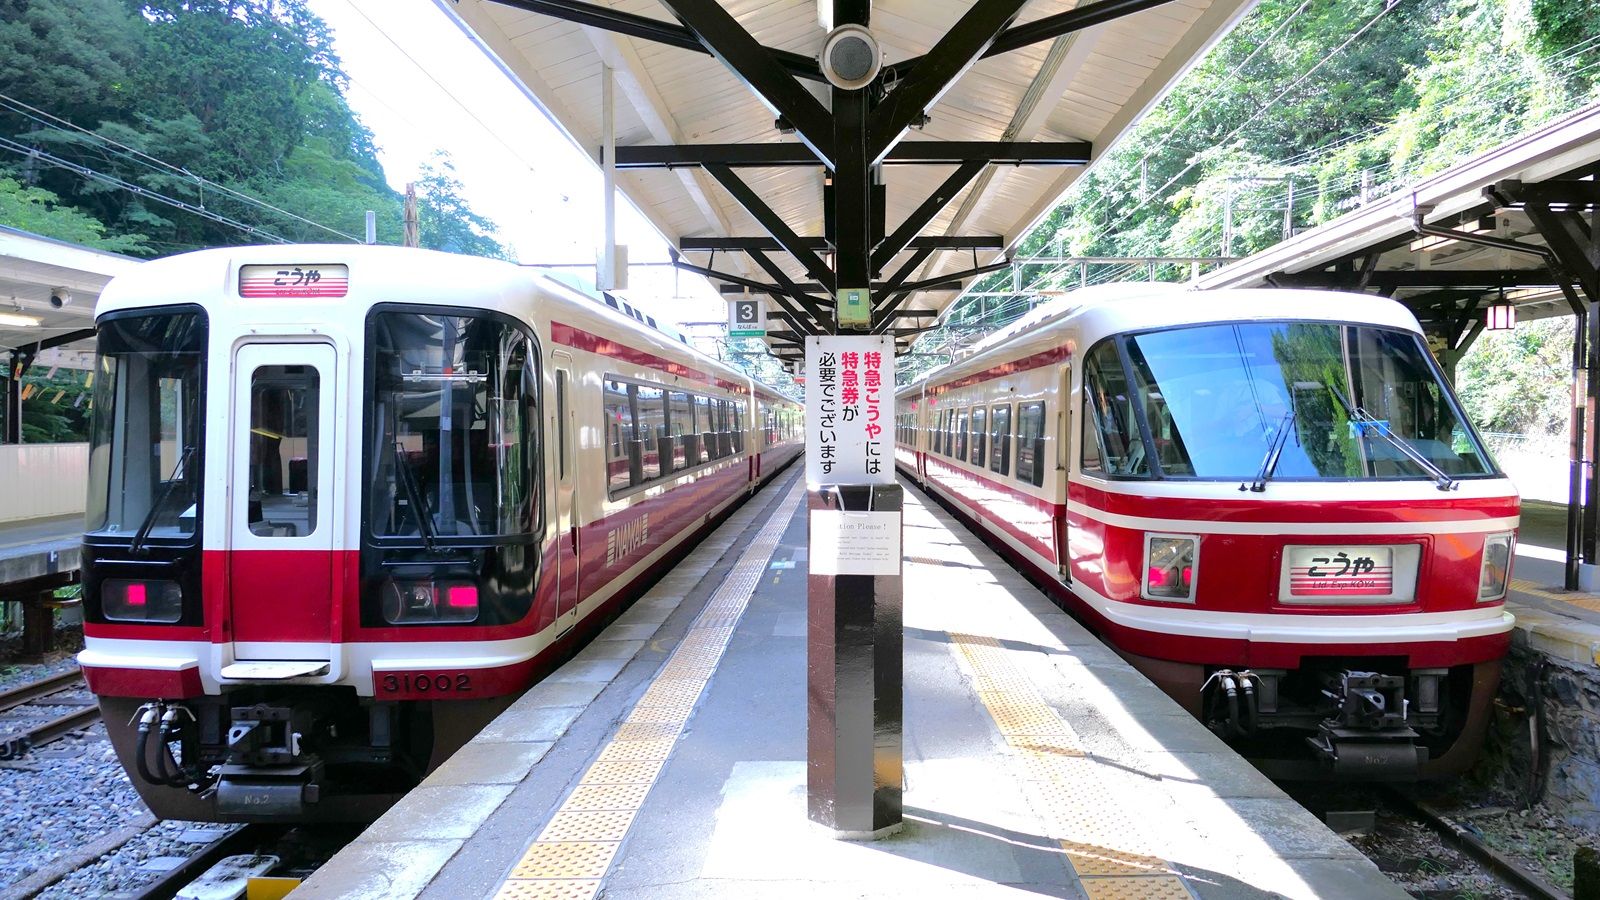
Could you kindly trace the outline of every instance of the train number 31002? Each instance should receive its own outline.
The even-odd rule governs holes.
[[[473,689],[471,676],[467,674],[394,673],[382,675],[380,682],[380,692],[387,694],[404,694],[408,695],[427,694],[445,695],[471,693]]]

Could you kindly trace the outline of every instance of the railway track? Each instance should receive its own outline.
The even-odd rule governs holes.
[[[0,731],[0,760],[15,760],[26,754],[28,750],[93,724],[101,718],[98,706],[92,703],[85,705],[77,701],[50,703],[52,697],[85,689],[84,680],[80,672],[67,672],[22,685],[0,693]],[[72,706],[80,708],[42,720],[37,715],[27,715],[31,706]],[[13,718],[21,718],[20,722],[5,721]]]

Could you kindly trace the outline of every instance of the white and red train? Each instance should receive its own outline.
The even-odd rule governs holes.
[[[1513,622],[1503,605],[1520,511],[1516,491],[1491,460],[1432,357],[1417,322],[1400,304],[1372,296],[1277,290],[1194,293],[1152,285],[1083,290],[1040,310],[899,394],[897,466],[960,513],[1181,704],[1275,774],[1413,778],[1461,771],[1478,753]]]
[[[85,648],[79,659],[122,761],[148,805],[161,817],[192,819],[366,819],[382,811],[673,562],[718,518],[801,453],[799,406],[648,325],[638,312],[512,264],[414,250],[342,246],[275,246],[204,251],[151,262],[111,283],[100,298],[88,517],[84,542]]]

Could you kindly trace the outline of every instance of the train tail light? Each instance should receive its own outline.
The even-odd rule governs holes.
[[[164,580],[105,579],[100,586],[101,607],[105,617],[110,621],[149,623],[177,623],[182,617],[182,590],[176,582]]]
[[[395,579],[388,582],[383,593],[383,614],[388,623],[402,625],[417,624],[466,623],[476,621],[479,613],[479,591],[475,584],[463,582],[437,582],[426,579]]]
[[[1515,532],[1506,532],[1487,536],[1485,543],[1482,558],[1477,601],[1484,602],[1502,599],[1506,594],[1514,546]]]
[[[1153,535],[1146,535],[1144,566],[1144,581],[1142,595],[1145,599],[1187,602],[1193,602],[1198,552],[1198,538],[1190,536]]]

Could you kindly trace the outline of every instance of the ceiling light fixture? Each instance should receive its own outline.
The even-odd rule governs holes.
[[[0,326],[23,327],[37,327],[42,320],[37,317],[16,313],[0,312]]]

